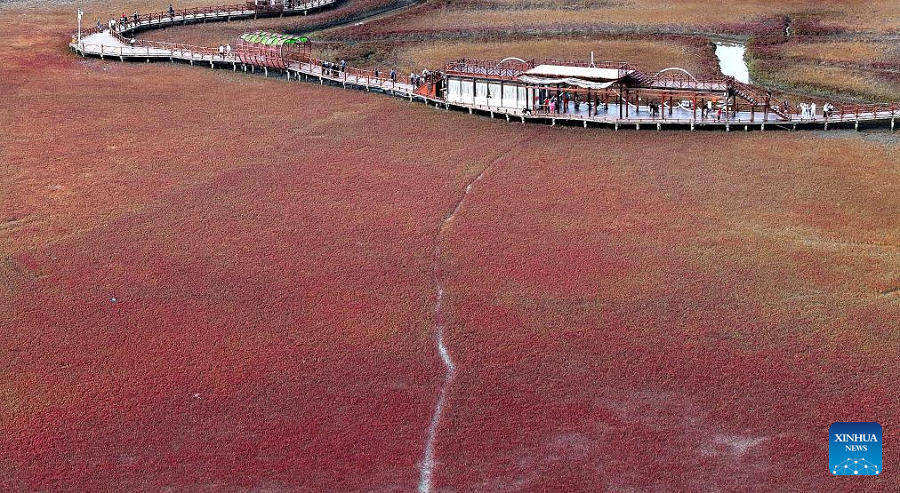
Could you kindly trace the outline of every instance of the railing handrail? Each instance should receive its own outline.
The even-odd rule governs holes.
[[[287,7],[277,10],[270,9],[258,10],[254,4],[250,3],[192,7],[174,9],[171,13],[167,10],[142,14],[138,13],[136,20],[134,15],[125,15],[126,23],[120,23],[122,16],[114,18],[117,24],[114,30],[120,32],[130,31],[134,29],[153,25],[155,20],[158,25],[165,19],[170,19],[171,24],[178,18],[183,21],[189,16],[195,18],[212,14],[221,15],[232,14],[239,11],[241,15],[248,15],[260,12],[269,13],[275,11],[299,11],[333,3],[337,0],[310,0],[288,8]],[[84,36],[107,30],[102,26],[99,30],[95,27],[83,28],[80,33]]]

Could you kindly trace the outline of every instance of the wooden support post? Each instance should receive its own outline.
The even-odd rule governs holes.
[[[692,104],[693,110],[693,115],[691,127],[691,130],[693,130],[693,121],[696,121],[697,107],[697,97],[696,92],[693,97],[693,106]]]
[[[622,119],[623,117],[622,98],[621,87],[620,85],[620,90],[618,94],[618,101],[619,115],[619,119]]]

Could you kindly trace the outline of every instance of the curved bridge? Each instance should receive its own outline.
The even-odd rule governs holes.
[[[72,36],[71,49],[80,55],[129,61],[176,61],[207,66],[282,77],[383,93],[448,109],[457,109],[523,123],[527,121],[599,126],[645,128],[717,128],[725,130],[821,128],[828,129],[829,125],[859,128],[860,123],[889,125],[894,131],[896,118],[900,115],[900,104],[836,104],[830,114],[801,114],[795,109],[771,103],[771,93],[764,88],[727,79],[698,80],[689,74],[666,70],[655,73],[645,73],[620,63],[616,63],[632,86],[611,89],[601,102],[598,94],[567,88],[557,94],[568,94],[554,113],[541,108],[507,108],[487,98],[481,101],[473,97],[471,102],[448,101],[442,91],[446,86],[442,72],[428,72],[421,77],[398,76],[392,79],[388,73],[340,66],[336,63],[309,55],[285,60],[277,65],[246,63],[247,59],[232,51],[223,52],[216,48],[177,43],[138,40],[133,37],[137,32],[183,24],[251,19],[267,16],[306,15],[334,7],[340,0],[286,0],[282,2],[262,2],[171,10],[120,18],[114,25],[87,28]],[[498,79],[510,83],[535,61],[508,58],[499,62],[483,61],[485,68],[476,70],[465,60],[450,63],[444,68],[446,72]],[[734,101],[733,110],[726,106],[725,117],[703,111],[704,99],[714,93],[720,93]],[[580,67],[585,63],[550,60],[545,62]],[[648,96],[658,101],[655,107],[647,102]],[[739,96],[745,107],[742,112],[736,101]],[[543,90],[545,94],[549,88],[533,86],[534,91]],[[696,90],[692,98],[683,96]],[[583,101],[589,98],[585,112]]]

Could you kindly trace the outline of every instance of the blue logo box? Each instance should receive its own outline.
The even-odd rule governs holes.
[[[882,426],[874,422],[836,422],[829,428],[829,467],[832,475],[847,475],[851,476],[874,475],[879,475],[883,473],[882,450]]]

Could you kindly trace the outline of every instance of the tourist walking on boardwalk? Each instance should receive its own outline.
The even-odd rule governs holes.
[[[218,48],[218,53],[220,57],[224,59],[225,57],[224,52],[225,54],[225,49],[223,45],[219,45]]]
[[[133,18],[134,22],[134,26],[137,26],[139,18],[138,12],[136,11],[134,11]]]
[[[340,62],[340,71],[343,72],[341,73],[346,72],[346,61],[342,59]]]
[[[170,3],[168,7],[169,16],[170,18],[174,18],[174,9],[172,4]]]
[[[555,96],[550,100],[549,107],[550,114],[551,113],[556,113],[556,102],[557,100]]]
[[[396,72],[393,68],[390,73],[390,78],[392,82],[392,83],[396,83]]]
[[[813,102],[810,107],[810,119],[815,119],[815,118],[817,111],[817,106],[815,102]]]
[[[231,56],[232,48],[230,45],[231,44],[227,44],[225,49],[226,55],[230,57]]]

